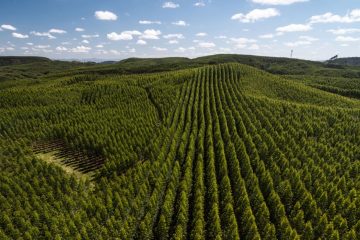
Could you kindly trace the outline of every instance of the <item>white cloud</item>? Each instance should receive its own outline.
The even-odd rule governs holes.
[[[86,39],[91,38],[97,38],[100,36],[97,34],[93,35],[81,35],[82,38],[88,38]]]
[[[300,2],[306,2],[310,0],[252,0],[252,2],[265,5],[288,5]]]
[[[95,48],[101,48],[105,47],[101,44],[99,44],[95,46],[97,47]]]
[[[107,38],[110,40],[114,41],[125,40],[132,40],[133,38],[133,36],[131,34],[122,32],[122,33],[119,34],[115,32],[114,32],[107,34]]]
[[[178,40],[171,40],[167,43],[172,44],[178,44],[179,43]]]
[[[204,2],[200,1],[201,2],[197,2],[193,5],[196,7],[205,7],[206,6]]]
[[[153,21],[145,20],[141,20],[140,19],[139,24],[145,25],[158,24],[158,25],[162,24],[161,21]]]
[[[263,34],[265,35],[260,35],[259,38],[266,39],[270,39],[274,38],[274,34]]]
[[[82,28],[77,27],[79,28],[75,28],[75,31],[80,32],[82,32],[86,30]]]
[[[309,36],[300,36],[299,39],[300,39],[312,42],[316,41],[320,40],[319,39]]]
[[[265,9],[255,9],[246,14],[240,13],[236,14],[231,17],[232,20],[237,20],[240,22],[246,23],[255,22],[262,19],[265,19],[278,16],[280,15],[280,13],[277,9],[273,8],[269,8]]]
[[[356,38],[348,36],[338,36],[335,40],[335,41],[342,42],[355,42],[360,41],[360,38]]]
[[[95,14],[94,13],[96,19],[101,20],[114,21],[118,19],[117,15],[109,11],[96,11]]]
[[[141,35],[142,33],[136,30],[127,30],[129,31],[125,31],[122,33],[133,35]]]
[[[175,38],[180,39],[184,39],[184,38],[183,34],[169,34],[162,36],[166,39],[174,39]]]
[[[257,42],[258,41],[254,39],[242,38],[231,38],[230,40],[234,43],[236,48],[246,48],[248,44],[253,44]]]
[[[231,42],[232,41],[238,44],[243,44],[254,43],[258,41],[254,39],[242,38],[231,38]]]
[[[145,39],[157,40],[161,34],[161,31],[160,30],[148,29],[146,30],[145,30],[143,34],[140,37],[140,38]]]
[[[56,47],[56,50],[59,51],[67,51],[68,49],[67,48],[62,46],[60,46]]]
[[[82,41],[82,43],[87,44],[91,43],[89,41],[85,39],[85,40]]]
[[[148,43],[146,41],[139,39],[136,44],[139,45],[145,45]]]
[[[30,43],[26,43],[27,45],[32,46],[35,44],[28,42]]]
[[[351,33],[355,33],[360,32],[360,29],[358,28],[350,28],[346,29],[331,29],[326,32],[329,32],[336,35],[342,35]]]
[[[304,32],[312,30],[312,29],[311,25],[297,24],[291,24],[286,26],[280,27],[279,27],[275,30],[278,32]]]
[[[157,51],[167,51],[167,48],[155,47],[152,48],[155,49]]]
[[[70,49],[70,52],[77,53],[87,53],[92,49],[89,47],[84,46],[80,45],[82,46],[78,46],[74,48]]]
[[[162,8],[172,8],[172,9],[180,7],[180,5],[173,2],[165,2],[162,6]]]
[[[45,49],[50,48],[50,45],[36,45],[35,48],[41,49]]]
[[[172,22],[173,25],[180,26],[186,26],[190,25],[188,24],[184,21],[182,20],[178,20],[180,21]]]
[[[309,45],[316,41],[320,40],[319,39],[309,36],[301,36],[300,35],[299,40],[292,42],[287,42],[283,44],[289,47],[296,47],[305,45]]]
[[[250,50],[256,50],[260,49],[259,45],[255,44],[251,44],[253,45],[249,45],[251,46],[247,48]]]
[[[221,35],[214,38],[218,39],[227,39],[227,36]]]
[[[13,32],[12,35],[14,38],[24,39],[29,38],[29,37],[30,36],[19,33]]]
[[[14,31],[18,30],[13,26],[8,24],[5,24],[1,25],[1,28],[7,30]]]
[[[50,33],[63,34],[68,33],[64,30],[60,29],[50,29],[49,32]]]
[[[57,38],[48,32],[40,32],[32,31],[29,33],[35,36],[44,37],[48,37],[50,39],[55,39]]]
[[[181,47],[178,48],[173,51],[180,53],[183,53],[187,50],[185,48]]]
[[[204,48],[212,48],[216,46],[215,43],[211,42],[200,42],[198,45],[199,47]]]
[[[120,55],[121,53],[119,51],[115,50],[110,50],[109,53],[116,55]]]
[[[203,37],[207,36],[207,33],[201,32],[199,33],[197,33],[196,36],[199,37]]]
[[[320,15],[316,15],[311,17],[310,20],[311,23],[349,23],[360,22],[360,9],[353,9],[353,10],[346,14],[347,15],[342,16],[328,12],[324,14]]]
[[[304,45],[309,45],[313,42],[309,41],[304,41],[298,40],[300,41],[290,42],[285,43],[283,44],[289,47],[296,47]]]

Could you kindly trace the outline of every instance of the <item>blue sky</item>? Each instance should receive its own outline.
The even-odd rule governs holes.
[[[122,59],[130,57],[149,57],[182,56],[191,57],[220,53],[232,53],[289,57],[292,49],[296,58],[320,60],[327,59],[338,53],[341,57],[360,56],[360,7],[359,0],[216,0],[163,0],[49,0],[9,0],[1,2],[0,13],[0,55],[29,55],[44,56],[57,59]]]

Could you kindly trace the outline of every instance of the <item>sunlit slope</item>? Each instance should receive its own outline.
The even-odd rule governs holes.
[[[282,77],[264,72],[258,69],[248,66],[237,64],[230,64],[229,66],[235,73],[239,75],[239,85],[241,90],[245,94],[261,97],[265,97],[297,103],[316,105],[322,106],[355,107],[360,107],[360,101],[351,99],[319,90],[298,82],[288,80],[286,77]]]
[[[279,239],[283,240],[296,239],[360,239],[360,201],[358,197],[360,189],[360,113],[357,102],[265,73],[254,68],[237,64],[223,64],[160,73],[140,74],[76,75],[38,81],[29,85],[22,84],[0,90],[0,239],[135,239],[142,240],[163,239],[236,239]]]

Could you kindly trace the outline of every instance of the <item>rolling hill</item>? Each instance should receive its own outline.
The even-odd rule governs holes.
[[[33,63],[3,67],[9,76],[0,83],[0,173],[0,239],[239,239],[358,239],[360,235],[360,105],[360,100],[328,89],[360,90],[357,75],[360,69],[355,67],[333,68],[324,63],[292,59],[233,55],[216,55],[198,58],[129,59],[113,64],[84,65],[59,62],[49,62],[47,74],[39,74],[39,69],[32,69]],[[20,74],[21,69],[32,77]]]

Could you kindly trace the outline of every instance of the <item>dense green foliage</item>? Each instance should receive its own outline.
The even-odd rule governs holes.
[[[0,82],[0,239],[227,239],[360,239],[360,101],[320,90],[308,85],[315,84],[346,89],[340,80],[320,83],[303,76],[284,77],[274,75],[256,68],[236,63],[216,64],[173,71],[157,72],[161,69],[168,70],[172,61],[153,65],[156,73],[118,74],[118,64],[74,68],[64,72],[54,71],[50,76],[40,77],[35,81],[27,79]],[[65,159],[60,163],[86,173],[91,172],[92,179],[78,179],[58,166],[39,159],[36,152],[58,150]],[[135,71],[138,60],[130,59],[126,64]],[[142,72],[150,72],[151,67],[145,66]]]
[[[18,57],[14,56],[10,56],[6,57],[7,56],[1,56],[0,59],[0,66],[15,65],[21,64],[34,63],[48,62],[52,61],[50,59],[43,57],[33,57],[29,56],[29,57],[20,56]]]

